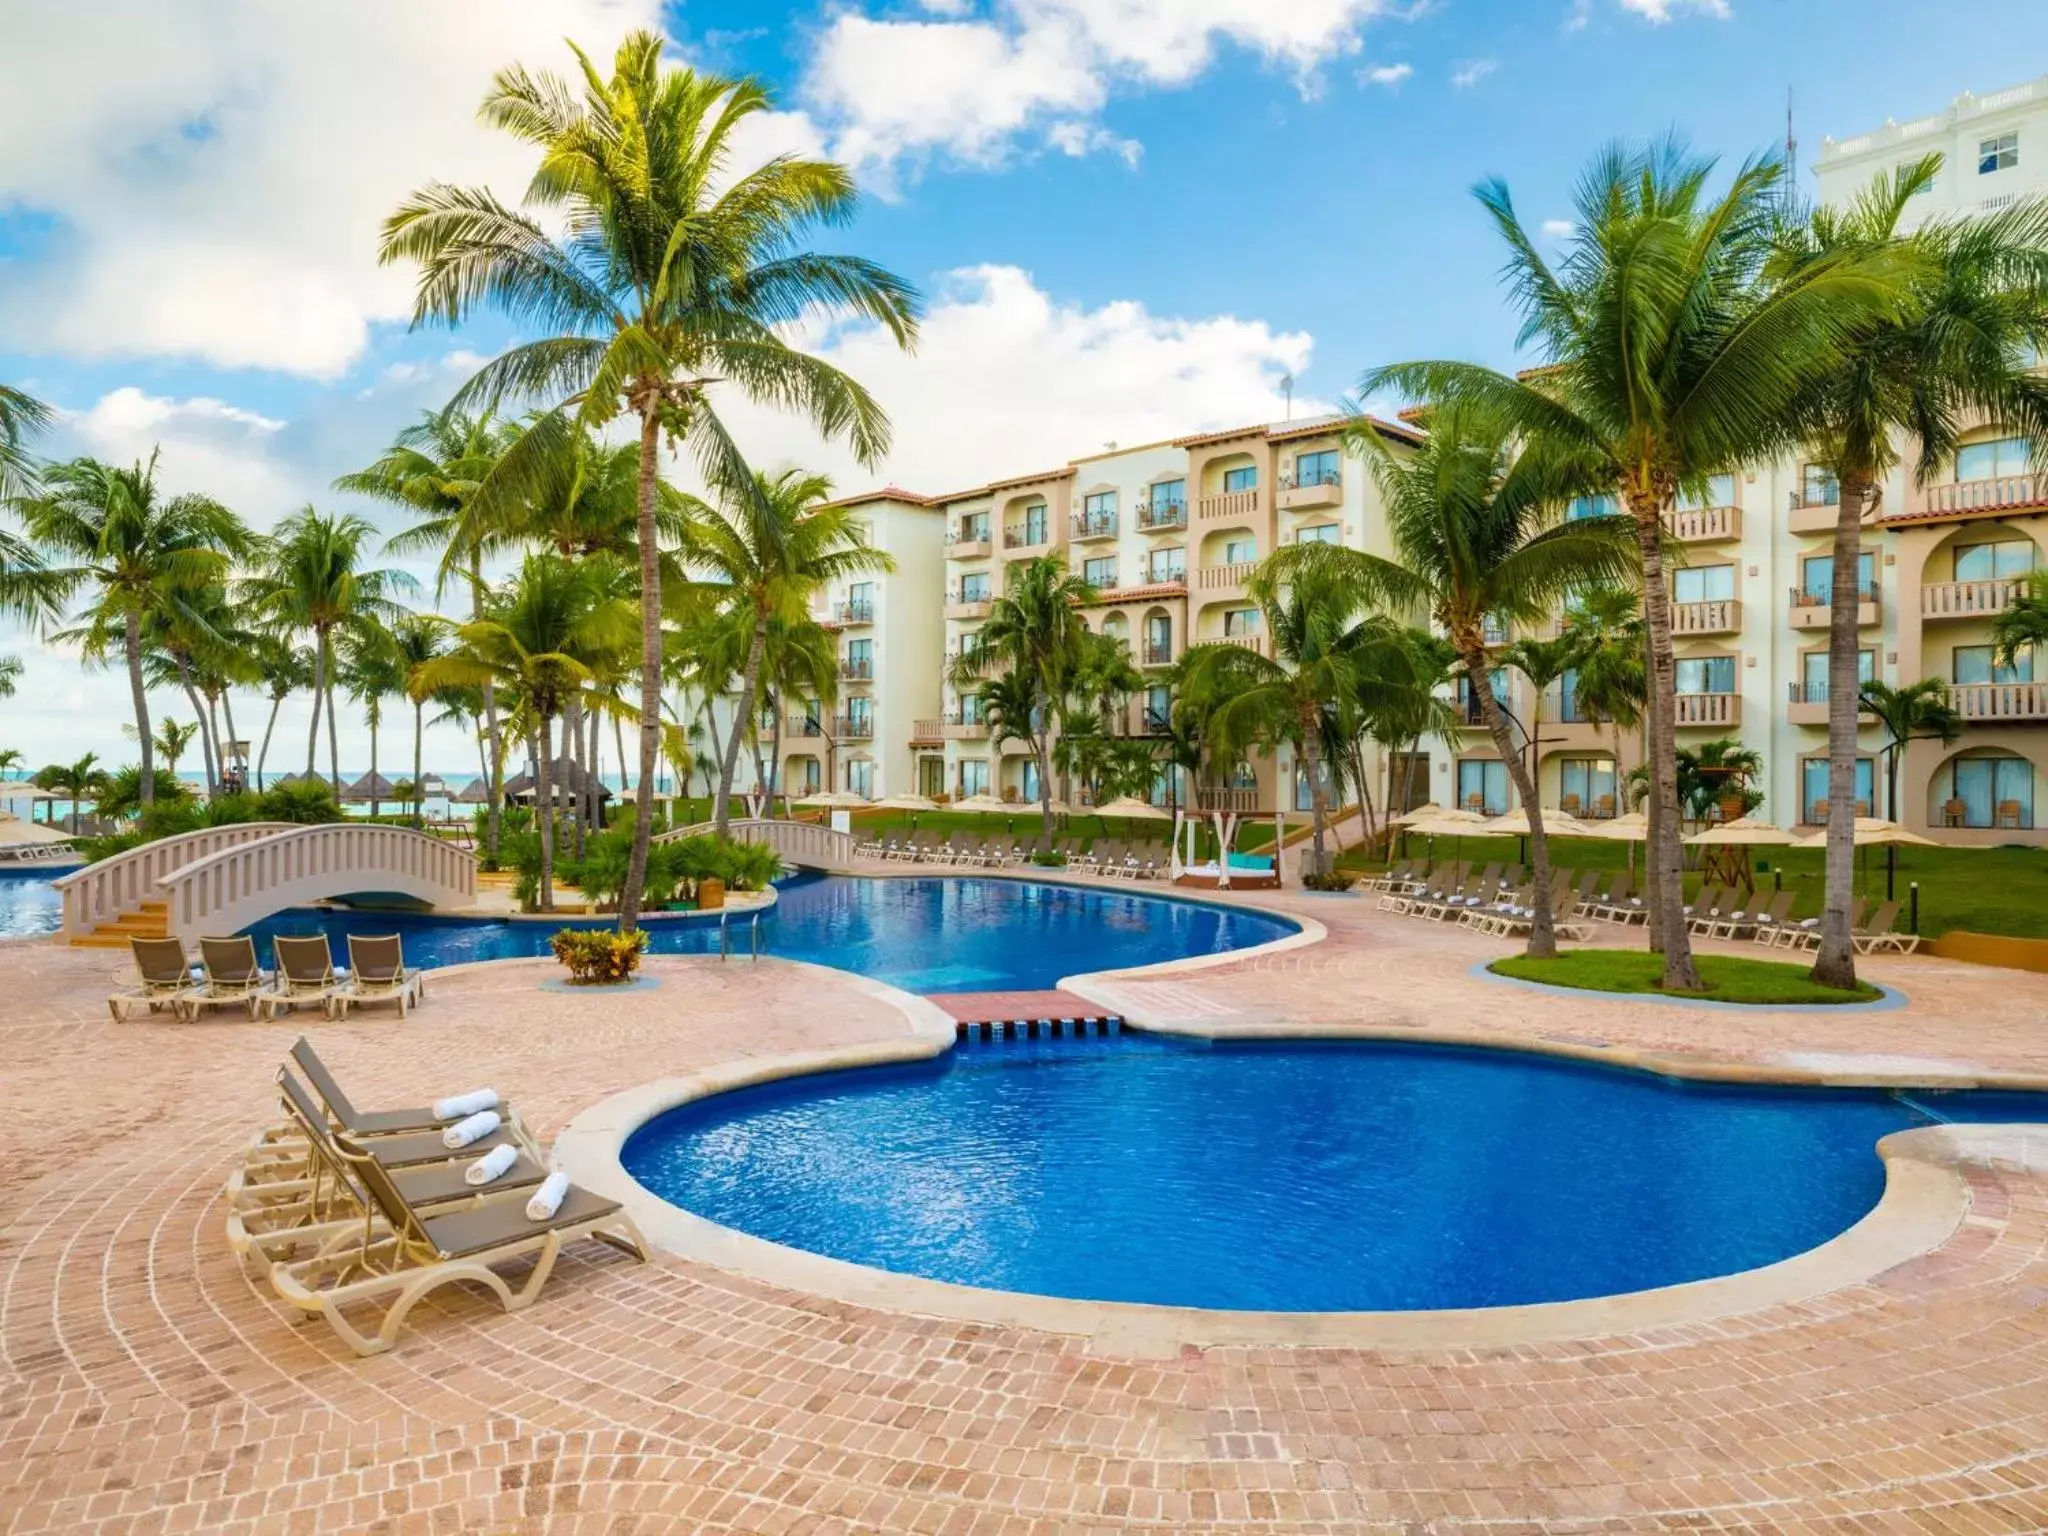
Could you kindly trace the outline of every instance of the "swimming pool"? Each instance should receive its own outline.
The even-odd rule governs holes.
[[[971,878],[894,879],[801,875],[781,884],[779,903],[759,920],[763,952],[857,972],[914,993],[1047,989],[1064,976],[1251,947],[1296,933],[1296,923],[1265,914],[1132,892],[1109,892],[1030,882]],[[268,960],[268,940],[278,934],[325,932],[338,944],[345,933],[402,933],[408,959],[423,968],[494,959],[546,956],[556,923],[486,921],[374,912],[295,910],[251,928]],[[692,921],[648,924],[651,953],[718,953],[718,924]],[[753,916],[734,914],[731,937],[736,951],[750,948]]]
[[[621,1154],[625,1169],[660,1198],[751,1235],[859,1264],[963,1284],[1067,1298],[1280,1312],[1482,1307],[1609,1295],[1722,1275],[1785,1259],[1842,1232],[1870,1210],[1884,1189],[1877,1139],[1933,1119],[2048,1119],[2048,1095],[1888,1095],[1874,1091],[1694,1085],[1540,1056],[1402,1044],[1194,1044],[1128,1037],[962,1047],[929,1064],[834,1073],[762,1086],[686,1105],[639,1128]]]
[[[0,869],[0,938],[24,936],[56,932],[61,925],[61,898],[53,883],[57,876],[70,872],[68,868],[42,870]]]

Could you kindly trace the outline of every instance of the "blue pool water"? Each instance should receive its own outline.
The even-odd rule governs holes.
[[[52,881],[67,870],[33,870],[0,870],[0,938],[55,932],[61,924],[61,900]]]
[[[1046,989],[1067,975],[1255,946],[1294,933],[1297,925],[1268,915],[1147,895],[974,878],[876,880],[813,874],[782,883],[779,903],[759,921],[763,952],[854,971],[915,993]],[[403,933],[408,960],[424,968],[489,959],[545,956],[556,924],[477,921],[363,912],[297,910],[253,926],[265,959],[273,935],[326,931],[337,943],[343,934]],[[718,953],[720,936],[716,922],[650,923],[650,946],[653,953]],[[742,954],[750,947],[752,917],[734,917],[731,944]]]
[[[1416,1309],[1557,1301],[1674,1284],[1772,1263],[1827,1240],[1865,1215],[1884,1188],[1876,1140],[1929,1117],[1880,1092],[1700,1086],[1533,1056],[1391,1044],[1188,1045],[1132,1037],[960,1047],[933,1064],[824,1075],[751,1089],[685,1106],[640,1128],[623,1152],[627,1170],[661,1197],[734,1229],[840,1259],[941,1280],[1063,1297],[1264,1310]],[[2048,1119],[2048,1096],[1996,1094],[1982,1118]],[[1980,1118],[1973,1094],[1923,1097],[1947,1118]]]

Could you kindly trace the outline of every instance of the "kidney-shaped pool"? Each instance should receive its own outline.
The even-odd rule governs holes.
[[[1567,1300],[1669,1285],[1771,1264],[1825,1241],[1867,1214],[1884,1189],[1878,1138],[1935,1119],[2048,1119],[2048,1096],[1967,1094],[1906,1098],[1875,1092],[1693,1085],[1545,1057],[1395,1044],[1191,1045],[1131,1037],[964,1047],[926,1065],[832,1073],[735,1092],[684,1106],[642,1126],[623,1149],[626,1170],[661,1198],[748,1234],[843,1260],[945,1281],[1068,1298],[1278,1311],[1462,1308]]]

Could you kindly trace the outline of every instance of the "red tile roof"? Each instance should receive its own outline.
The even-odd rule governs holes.
[[[1094,602],[1083,606],[1107,606],[1164,597],[1185,596],[1187,592],[1186,581],[1155,583],[1129,588],[1100,588]]]
[[[2029,502],[2003,506],[1947,510],[1925,510],[1895,514],[1876,519],[1876,526],[1883,527],[1999,519],[2010,517],[2035,517],[2048,515],[2048,495]]]
[[[896,501],[915,506],[932,506],[938,504],[936,499],[892,485],[837,499],[823,505],[838,508],[849,507],[884,501]]]

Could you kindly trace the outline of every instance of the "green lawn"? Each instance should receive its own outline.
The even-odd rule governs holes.
[[[2048,938],[2048,850],[2022,847],[1903,849],[1897,850],[1896,895],[1901,904],[1900,928],[1906,927],[1910,884],[1919,883],[1919,931],[1930,938],[1952,929],[2029,938]],[[1795,894],[1793,916],[1817,915],[1823,905],[1823,853],[1822,849],[1754,849],[1754,866],[1759,887],[1770,888],[1776,879]],[[1552,862],[1559,869],[1612,871],[1628,867],[1629,844],[1595,839],[1553,839]],[[1437,838],[1438,858],[1514,862],[1526,853],[1516,838]],[[1874,902],[1885,898],[1885,849],[1857,850],[1857,894]],[[1340,859],[1340,868],[1361,873],[1383,867],[1354,849]],[[1426,838],[1408,838],[1408,857],[1421,857],[1429,851]],[[1687,893],[1696,892],[1701,880],[1696,870],[1687,872]],[[1642,849],[1636,845],[1636,868],[1641,869]]]
[[[1758,1005],[1785,1004],[1836,1004],[1869,1001],[1881,995],[1875,987],[1861,986],[1853,991],[1822,987],[1808,979],[1808,965],[1704,954],[1696,959],[1711,1001]],[[1513,956],[1492,963],[1489,969],[1502,976],[1564,987],[1623,994],[1661,993],[1663,957],[1641,950],[1575,949],[1548,961]]]

